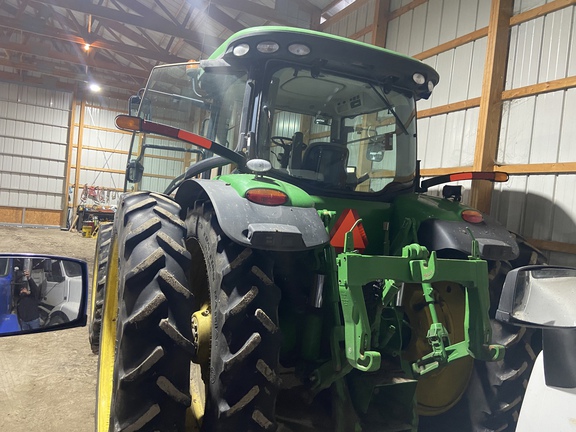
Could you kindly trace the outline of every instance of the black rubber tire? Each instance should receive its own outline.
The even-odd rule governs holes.
[[[186,410],[191,404],[190,389],[190,363],[194,350],[191,340],[190,320],[193,300],[189,290],[187,278],[190,262],[190,255],[184,245],[186,230],[185,224],[179,217],[180,207],[168,197],[152,193],[134,193],[126,196],[122,201],[115,227],[118,243],[118,314],[116,332],[116,342],[110,415],[110,429],[116,431],[185,431]]]
[[[518,416],[529,377],[537,354],[541,349],[539,333],[525,328],[507,325],[491,319],[492,335],[493,343],[504,345],[506,349],[504,360],[496,362],[476,361],[470,382],[462,400],[446,413],[436,417],[421,417],[419,431],[424,432],[511,432],[515,431]],[[520,255],[515,261],[489,262],[490,294],[491,301],[490,316],[494,317],[504,281],[508,272],[513,269],[524,265],[545,263],[546,259],[542,253],[527,243],[521,237],[517,237],[520,249]]]
[[[201,427],[201,431],[274,431],[277,427],[275,419],[275,406],[278,389],[277,369],[281,339],[278,324],[278,306],[280,298],[280,289],[273,283],[272,272],[273,261],[269,254],[238,245],[224,235],[210,205],[206,204],[191,211],[187,219],[188,235],[187,245],[192,257],[191,285],[195,296],[209,301],[211,314],[211,335],[209,357],[201,367],[206,397],[204,416]]]
[[[100,336],[102,321],[102,309],[104,294],[104,290],[106,283],[106,277],[110,247],[113,230],[113,223],[100,223],[95,250],[92,290],[91,295],[94,296],[94,300],[91,299],[91,310],[88,327],[90,345],[93,353],[98,355],[100,343]]]

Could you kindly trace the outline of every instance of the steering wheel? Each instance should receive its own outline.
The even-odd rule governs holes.
[[[291,137],[275,136],[271,136],[271,141],[275,144],[283,148],[284,150],[289,147],[292,143],[293,139]]]

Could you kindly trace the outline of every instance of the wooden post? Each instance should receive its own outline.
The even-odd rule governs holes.
[[[488,33],[486,60],[482,88],[476,146],[473,167],[474,171],[493,171],[497,155],[502,113],[502,93],[504,89],[510,37],[510,20],[513,9],[513,0],[492,0]],[[476,181],[472,183],[471,196],[471,205],[484,212],[490,213],[493,184],[486,181]]]
[[[65,171],[64,182],[64,193],[62,201],[62,207],[63,209],[60,220],[60,226],[65,228],[67,219],[68,213],[71,165],[72,167],[73,140],[74,134],[75,110],[76,104],[77,85],[72,94],[71,110],[69,120],[68,146],[67,151]]]
[[[82,149],[83,136],[85,115],[86,106],[85,95],[82,91],[81,96],[80,110],[78,128],[79,126],[76,158],[75,164],[76,166],[74,186],[74,193],[72,206],[73,205],[76,210],[76,208],[78,201],[78,193],[80,178],[81,157]]]
[[[376,0],[375,4],[374,19],[372,37],[371,44],[381,47],[385,47],[387,31],[388,21],[389,23],[390,0]]]

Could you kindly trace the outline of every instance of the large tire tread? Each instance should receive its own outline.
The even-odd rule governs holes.
[[[129,194],[125,199],[120,213],[119,244],[120,267],[119,304],[114,392],[112,406],[112,424],[115,431],[179,431],[185,429],[185,413],[191,402],[189,386],[189,368],[194,349],[191,340],[190,320],[192,295],[188,289],[187,278],[190,256],[184,245],[186,226],[179,218],[180,207],[168,198],[154,193]]]
[[[102,324],[102,311],[106,278],[110,248],[113,230],[113,223],[100,223],[94,260],[95,262],[95,271],[92,277],[96,278],[95,282],[95,290],[90,294],[96,297],[93,309],[91,313],[89,328],[89,341],[93,353],[98,355],[100,343],[100,336]]]
[[[205,258],[206,271],[210,287],[212,322],[212,336],[210,360],[210,382],[207,386],[206,409],[202,430],[217,431],[241,430],[248,431],[274,431],[277,427],[275,419],[275,404],[279,380],[276,374],[280,344],[277,309],[280,298],[280,291],[271,278],[271,259],[259,251],[245,248],[234,243],[224,235],[209,204],[194,211],[189,220],[189,232],[197,241]]]

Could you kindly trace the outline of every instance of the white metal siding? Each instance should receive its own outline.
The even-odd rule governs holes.
[[[82,148],[80,158],[80,169],[79,182],[80,194],[85,184],[89,187],[97,187],[106,191],[105,197],[109,199],[100,204],[111,205],[116,205],[117,201],[111,199],[114,191],[116,197],[123,188],[125,171],[131,138],[131,134],[124,133],[116,129],[114,121],[116,115],[126,113],[129,94],[126,94],[125,100],[94,95],[87,100],[84,111],[84,123],[82,127]],[[74,118],[76,123],[74,130],[73,142],[76,147],[79,143],[80,104],[77,104]],[[73,148],[72,165],[76,165],[77,148]],[[72,169],[70,179],[71,186],[75,181],[76,169]],[[74,206],[80,204],[80,196]],[[93,204],[92,200],[88,200],[88,204]]]
[[[371,0],[349,13],[344,15],[338,20],[332,23],[323,30],[328,33],[340,36],[349,37],[363,30],[367,27],[373,24],[374,19],[375,1],[377,0]],[[370,43],[372,38],[366,40],[366,34],[364,37],[358,40]]]
[[[67,93],[11,83],[0,82],[0,206],[55,210],[61,210],[63,194],[65,190],[64,182],[66,165],[69,115],[70,117],[71,94]]]
[[[492,214],[512,231],[519,233],[526,237],[576,244],[576,196],[574,192],[576,188],[576,176],[568,174],[564,175],[512,176],[508,182],[496,186],[492,206]],[[549,253],[550,263],[576,265],[576,256],[572,255],[556,253]]]

